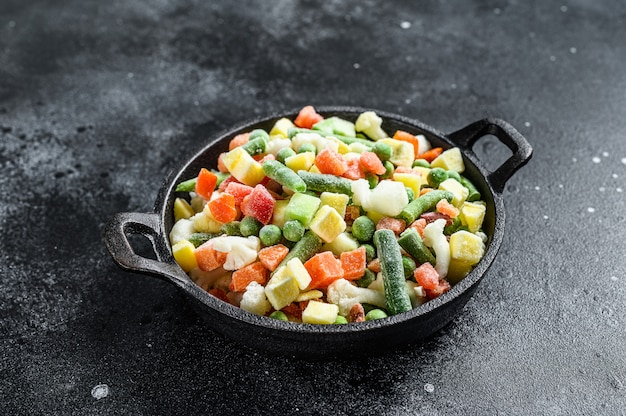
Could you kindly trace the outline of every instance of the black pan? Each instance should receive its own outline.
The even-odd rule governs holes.
[[[282,113],[245,123],[219,135],[178,170],[169,175],[160,190],[152,213],[117,213],[105,228],[105,243],[114,261],[124,270],[157,276],[173,284],[184,292],[192,305],[210,327],[219,333],[250,347],[274,354],[320,359],[378,353],[425,340],[451,321],[462,309],[491,265],[501,245],[505,223],[505,212],[502,194],[507,180],[531,158],[532,148],[523,136],[507,123],[498,119],[483,119],[450,134],[445,135],[426,125],[406,117],[374,110],[384,120],[383,129],[389,133],[399,129],[426,136],[434,147],[459,147],[463,153],[466,169],[464,173],[477,187],[487,205],[483,229],[489,237],[484,257],[470,274],[444,294],[410,311],[383,319],[343,325],[317,325],[287,322],[256,315],[222,301],[197,286],[174,261],[168,237],[173,224],[173,205],[176,194],[174,189],[179,182],[194,177],[201,167],[216,167],[219,153],[227,150],[230,139],[236,135],[257,128],[269,131],[276,120],[285,117],[292,119],[297,115],[297,111]],[[492,172],[484,168],[471,148],[484,135],[492,135],[512,151],[512,156]],[[157,261],[136,254],[127,237],[134,234],[143,235],[151,240]],[[325,116],[334,115],[354,121],[359,114],[370,109],[350,107],[318,107],[318,112]]]

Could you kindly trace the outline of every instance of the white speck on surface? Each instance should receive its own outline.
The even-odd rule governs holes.
[[[526,122],[523,124],[527,127],[530,127],[531,125],[531,123],[530,122]]]
[[[626,156],[625,158],[621,158],[621,163],[626,165]]]
[[[99,400],[108,396],[109,392],[109,388],[107,384],[98,384],[92,388],[91,393],[92,397],[93,397],[98,400]]]
[[[558,187],[562,189],[563,189],[564,185],[562,184],[558,184]]]
[[[586,212],[593,213],[595,212],[595,208],[592,207],[588,207],[587,210],[588,211]]]
[[[616,187],[616,192],[621,193],[622,192],[622,188],[618,187],[617,189]]]
[[[401,21],[400,27],[403,29],[409,29],[411,27],[411,23],[407,21],[403,21],[402,23]]]
[[[494,14],[499,15],[501,14],[501,10],[500,8],[496,8],[493,10]]]
[[[549,57],[550,61],[554,61],[552,62],[556,61],[556,57],[553,55]]]
[[[619,176],[615,173],[614,173],[611,175],[613,179],[617,179],[618,177]]]
[[[593,163],[597,163],[596,164],[601,162],[601,159],[600,158],[596,156],[597,157],[593,157],[592,160]]]
[[[539,186],[535,186],[534,189],[538,191],[540,190],[540,187]]]
[[[618,279],[618,277],[616,276],[612,276],[609,278],[613,281],[617,281]]]
[[[543,215],[543,219],[547,220],[549,217],[547,215]]]
[[[131,72],[129,72],[128,74],[127,72],[127,77],[128,79],[132,79],[134,76],[135,75]]]
[[[609,152],[605,151],[603,151],[602,154],[603,157],[607,157],[609,156]]]
[[[453,83],[449,86],[453,89],[456,89],[457,87],[458,86],[454,83]]]
[[[599,190],[601,192],[603,192],[607,189],[604,187],[600,187]]]
[[[577,52],[577,48],[573,47],[570,47],[570,53],[572,54],[576,54]]]
[[[408,104],[412,103],[411,102],[411,100],[412,99],[409,98],[405,99],[405,103]]]
[[[16,22],[12,20],[8,22],[8,27],[10,28],[14,28],[16,26]]]
[[[574,162],[577,162],[577,158],[572,158],[573,163]]]
[[[561,12],[566,12],[568,11],[568,7],[566,5],[562,5],[560,8]]]
[[[358,63],[354,63],[353,66],[354,69],[358,69],[360,68],[360,64]]]
[[[429,393],[435,392],[434,391],[434,385],[430,383],[426,383],[424,386],[424,390]]]

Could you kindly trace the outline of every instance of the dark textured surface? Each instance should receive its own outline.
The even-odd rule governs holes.
[[[28,2],[5,0],[0,3],[0,219],[3,237],[0,242],[0,414],[408,414],[626,414],[626,277],[625,247],[626,109],[626,7],[619,1],[507,2],[293,2],[107,1]],[[150,211],[163,178],[218,132],[242,120],[307,104],[364,106],[407,115],[448,133],[485,116],[504,118],[518,128],[536,149],[532,161],[509,181],[504,193],[508,224],[500,254],[463,313],[425,345],[357,362],[312,363],[271,358],[235,345],[207,329],[180,292],[161,280],[122,272],[113,264],[102,242],[103,226],[116,211]],[[495,168],[507,155],[496,142],[485,138],[474,149]],[[107,384],[108,396],[99,399],[95,385]]]

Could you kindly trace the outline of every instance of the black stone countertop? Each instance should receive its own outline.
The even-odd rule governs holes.
[[[103,415],[202,414],[319,414],[442,415],[473,414],[626,415],[626,208],[626,7],[623,2],[410,1],[242,1],[1,1],[0,6],[0,346],[0,414]],[[305,105],[359,105],[409,116],[448,133],[484,117],[499,117],[515,125],[534,147],[533,160],[510,179],[504,193],[508,227],[498,257],[461,315],[425,344],[357,361],[310,362],[270,357],[226,340],[206,327],[179,290],[162,280],[122,271],[112,261],[102,241],[103,227],[116,211],[150,212],[163,179],[219,132],[243,120]],[[486,137],[474,148],[488,166],[502,163],[502,145]]]

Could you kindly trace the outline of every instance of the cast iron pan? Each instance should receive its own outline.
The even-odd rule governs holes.
[[[471,273],[446,293],[408,312],[378,320],[342,325],[317,325],[287,322],[255,315],[220,300],[197,286],[174,261],[168,237],[173,224],[173,203],[176,196],[174,189],[179,182],[196,176],[201,167],[216,167],[219,153],[227,150],[229,140],[237,134],[259,128],[269,131],[276,120],[282,117],[294,118],[298,111],[287,112],[248,122],[219,135],[178,170],[169,175],[159,193],[152,213],[117,213],[107,225],[104,236],[106,245],[114,261],[124,270],[157,276],[173,284],[183,291],[195,309],[212,329],[242,344],[273,354],[318,359],[372,355],[424,340],[450,322],[468,301],[495,258],[504,235],[505,213],[502,195],[507,180],[531,158],[532,148],[523,136],[507,123],[498,119],[483,119],[450,134],[445,135],[417,121],[401,116],[374,110],[384,120],[382,128],[390,134],[399,129],[426,136],[433,146],[459,147],[463,153],[466,169],[464,173],[478,188],[488,207],[483,227],[489,238],[484,257]],[[496,169],[490,172],[483,167],[471,147],[484,135],[493,135],[511,150],[512,156]],[[142,235],[151,240],[157,261],[135,254],[127,236],[134,234]],[[359,114],[370,109],[350,107],[317,107],[318,112],[325,116],[334,115],[354,121]]]

